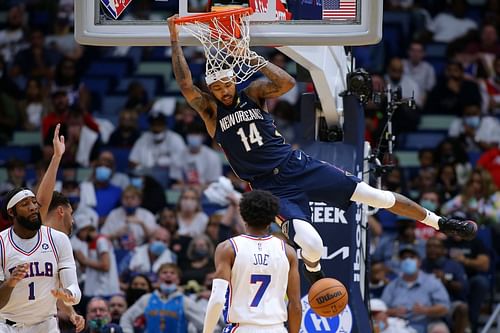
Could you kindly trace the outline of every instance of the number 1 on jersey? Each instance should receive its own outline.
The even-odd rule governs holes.
[[[271,275],[252,274],[251,277],[251,281],[249,281],[253,284],[260,282],[261,284],[255,295],[253,300],[252,301],[250,306],[253,307],[257,307],[259,304],[262,298],[264,293],[268,287],[271,281]]]
[[[251,150],[252,149],[251,144],[257,143],[259,147],[263,145],[263,139],[254,122],[253,122],[249,124],[249,136],[247,137],[242,127],[240,127],[236,133],[239,135],[242,142],[247,152]]]
[[[30,300],[34,300],[35,298],[34,282],[30,282],[28,286],[29,286],[29,295],[28,299]]]

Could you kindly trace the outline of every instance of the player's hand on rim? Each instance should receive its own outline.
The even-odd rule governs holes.
[[[6,283],[8,287],[14,288],[17,284],[20,281],[25,277],[28,272],[30,264],[29,263],[25,263],[15,267],[15,268],[11,274],[11,276],[7,279]]]
[[[168,18],[167,20],[170,33],[170,37],[171,41],[177,41],[178,33],[177,27],[175,21],[179,16],[180,15],[176,14]]]
[[[72,304],[76,303],[76,299],[69,290],[60,288],[56,289],[52,289],[51,292],[54,297],[68,304]]]
[[[57,124],[54,133],[53,142],[54,156],[60,157],[64,154],[65,150],[65,139],[63,135],[59,136],[60,126],[60,124]]]
[[[75,312],[71,314],[69,318],[71,322],[75,327],[75,329],[76,333],[78,333],[82,331],[85,327],[85,321],[84,317]]]

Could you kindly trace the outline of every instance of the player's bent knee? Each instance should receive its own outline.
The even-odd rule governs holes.
[[[389,191],[377,189],[363,182],[357,183],[357,185],[351,198],[352,201],[359,202],[377,208],[389,208],[393,207],[396,202],[396,199],[393,193]]]
[[[320,235],[317,231],[309,222],[302,220],[296,219],[292,220],[294,231],[295,229],[295,235],[293,240],[302,250],[301,254],[303,258],[311,262],[317,262],[320,260],[323,253],[323,242]]]

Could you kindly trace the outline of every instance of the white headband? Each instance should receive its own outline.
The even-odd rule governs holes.
[[[224,69],[226,70],[221,70],[217,72],[207,75],[205,79],[207,85],[211,85],[211,84],[224,78],[228,78],[231,79],[234,75],[234,73],[232,69]]]
[[[7,209],[9,209],[13,207],[18,203],[24,199],[30,197],[35,197],[35,194],[30,190],[25,190],[27,189],[23,190],[22,190],[14,195],[8,202],[7,205]]]

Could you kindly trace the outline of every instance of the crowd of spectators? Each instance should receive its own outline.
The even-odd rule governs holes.
[[[36,190],[52,155],[52,135],[59,122],[66,146],[55,188],[68,198],[74,212],[75,229],[72,238],[84,297],[78,312],[86,315],[88,332],[97,332],[104,326],[127,332],[141,332],[146,328],[176,325],[191,332],[200,331],[202,314],[209,296],[214,271],[213,252],[219,242],[243,230],[236,196],[232,196],[224,206],[208,202],[202,190],[225,175],[238,193],[249,190],[247,184],[238,179],[225,162],[221,151],[210,139],[200,118],[174,90],[167,98],[158,90],[156,94],[133,76],[133,68],[137,67],[136,48],[102,48],[77,45],[72,36],[72,1],[8,1],[0,6],[6,20],[0,22],[0,146],[16,145],[16,133],[34,133],[41,144],[30,147],[29,155],[1,160],[8,175],[0,185],[0,196],[16,186],[27,186]],[[418,151],[419,167],[407,168],[394,159],[395,168],[384,176],[384,188],[410,196],[426,208],[445,215],[459,215],[476,220],[480,225],[480,237],[472,241],[448,239],[415,221],[402,220],[384,210],[370,217],[371,243],[370,294],[373,299],[372,312],[377,332],[478,332],[480,314],[489,312],[496,281],[494,277],[499,250],[491,240],[500,233],[500,44],[498,37],[500,6],[496,0],[387,0],[383,42],[374,46],[353,48],[359,64],[370,70],[376,92],[401,87],[403,98],[415,98],[416,108],[396,112],[393,119],[397,137],[417,131],[420,119],[428,114],[453,117],[440,142]],[[131,68],[131,81],[122,93],[121,105],[112,105],[117,111],[106,110],[108,97],[121,78],[105,88],[96,88],[89,73],[94,62],[120,60]],[[300,93],[311,90],[311,84],[300,83],[282,98],[268,101],[278,127],[288,141],[297,145],[300,131],[298,112]],[[369,102],[366,107],[366,139],[376,146],[386,119],[385,105]],[[168,62],[168,48],[139,48],[139,61]],[[264,50],[270,60],[281,67],[290,68],[291,61],[278,51]],[[148,5],[140,4],[131,15],[144,16]],[[62,332],[73,332],[67,319],[61,316]],[[160,87],[172,87],[173,78],[169,77]],[[198,59],[198,49],[186,50],[194,59]],[[0,220],[1,229],[8,226],[8,221]],[[395,24],[399,35],[393,35]],[[201,83],[202,75],[194,78]]]

